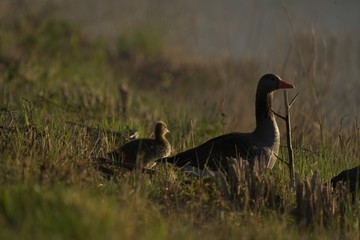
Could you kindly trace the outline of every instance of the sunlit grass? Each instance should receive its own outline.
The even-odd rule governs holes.
[[[254,126],[254,95],[261,62],[224,58],[211,61],[189,59],[179,63],[177,56],[165,56],[161,54],[161,35],[152,47],[153,35],[148,36],[146,31],[122,39],[118,50],[130,52],[135,48],[134,55],[113,53],[108,53],[105,43],[89,41],[79,30],[67,23],[47,19],[40,24],[34,20],[16,22],[17,29],[10,26],[1,26],[0,55],[3,60],[0,64],[1,101],[0,156],[0,238],[62,239],[173,239],[195,238],[214,239],[262,238],[289,239],[342,237],[352,239],[359,237],[359,199],[345,205],[345,226],[341,229],[338,220],[330,221],[329,227],[315,223],[306,224],[297,222],[294,212],[296,206],[295,193],[288,185],[288,170],[285,164],[279,161],[271,172],[266,173],[265,179],[281,201],[277,207],[268,207],[266,203],[258,205],[252,203],[253,199],[242,203],[224,198],[219,188],[210,179],[192,179],[176,169],[162,166],[152,176],[118,171],[111,177],[104,176],[92,164],[93,159],[125,142],[127,137],[135,131],[142,137],[151,136],[155,121],[162,120],[166,122],[171,132],[168,137],[176,153],[194,146],[212,137],[232,131],[251,131]],[[311,83],[298,81],[300,97],[292,108],[294,133],[295,166],[302,179],[310,178],[316,169],[325,181],[344,169],[359,165],[359,145],[360,133],[357,124],[341,125],[341,116],[329,123],[321,119],[321,108],[314,114],[314,107],[301,86]],[[120,86],[127,83],[129,96],[129,105],[123,113]],[[275,95],[276,101],[275,110],[282,111],[282,95],[279,91]],[[286,160],[286,149],[282,148],[281,157]],[[286,73],[296,79],[297,74],[294,68],[294,73]],[[248,186],[243,187],[245,199]],[[283,134],[283,123],[279,120],[280,126]],[[299,67],[293,62],[293,68]]]

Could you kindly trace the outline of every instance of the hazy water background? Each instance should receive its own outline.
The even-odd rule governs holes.
[[[19,13],[16,8],[12,9],[9,5],[17,6],[18,2],[27,2],[23,7],[30,11],[38,11],[43,5],[50,5],[51,14],[57,17],[69,20],[80,26],[91,37],[100,37],[108,41],[109,46],[113,46],[119,34],[138,27],[157,26],[165,37],[167,47],[180,49],[188,55],[200,55],[210,59],[219,56],[229,55],[241,59],[256,59],[261,61],[260,71],[265,72],[272,72],[281,70],[280,74],[292,78],[291,72],[279,68],[286,60],[290,48],[294,48],[294,43],[298,35],[313,34],[316,38],[316,44],[321,46],[326,50],[324,54],[319,54],[317,61],[321,63],[329,60],[321,58],[331,56],[330,75],[326,93],[327,109],[333,108],[341,116],[347,115],[358,116],[360,112],[360,1],[354,0],[331,1],[327,0],[283,1],[272,1],[260,0],[250,1],[228,0],[219,1],[211,0],[192,1],[188,0],[174,0],[170,1],[160,0],[149,1],[145,0],[126,1],[112,0],[56,0],[52,1],[38,0],[27,1],[17,0],[3,0],[0,15],[3,20]],[[298,78],[289,80],[299,85],[299,91],[303,93],[310,90],[300,83],[307,80]],[[306,59],[312,52],[304,50],[300,55]],[[322,76],[318,73],[313,81]]]

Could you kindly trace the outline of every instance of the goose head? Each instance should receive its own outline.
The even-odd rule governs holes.
[[[165,138],[165,135],[170,132],[168,129],[166,124],[162,121],[158,121],[156,124],[155,129],[155,137],[156,139],[160,139]]]
[[[274,74],[264,74],[260,79],[258,83],[258,90],[265,91],[266,93],[270,93],[276,90],[281,89],[291,88],[295,88],[293,84],[288,83],[280,78],[278,75]]]

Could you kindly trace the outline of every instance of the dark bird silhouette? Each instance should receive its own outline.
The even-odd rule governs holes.
[[[274,74],[266,74],[260,78],[257,86],[255,107],[256,117],[256,127],[254,131],[249,133],[242,133],[236,132],[227,134],[213,138],[196,147],[166,158],[160,159],[159,162],[166,162],[174,164],[179,167],[190,166],[200,169],[204,169],[206,167],[211,170],[218,170],[227,171],[227,158],[239,158],[248,160],[252,165],[256,159],[264,160],[267,167],[271,169],[276,162],[280,144],[280,135],[276,121],[272,109],[273,92],[279,89],[294,88],[294,86],[284,81],[278,76]]]
[[[339,182],[343,182],[346,186],[348,186],[351,193],[355,194],[356,190],[359,190],[360,188],[360,165],[355,167],[354,168],[342,171],[341,173],[335,176],[331,179],[331,183],[334,188],[336,187],[336,186]]]
[[[161,121],[156,123],[154,134],[155,132],[155,138],[153,139],[148,138],[136,139],[126,143],[115,150],[108,153],[106,158],[103,158],[103,163],[109,163],[117,165],[125,168],[131,170],[136,169],[150,169],[156,165],[155,160],[161,158],[169,156],[171,153],[171,145],[165,136],[169,131],[166,124]]]

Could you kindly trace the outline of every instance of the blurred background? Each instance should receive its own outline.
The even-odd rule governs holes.
[[[278,61],[283,61],[290,45],[291,40],[299,34],[314,32],[319,39],[325,40],[335,36],[339,39],[337,54],[344,50],[346,55],[351,53],[349,57],[352,63],[358,54],[360,29],[358,25],[360,18],[358,12],[360,8],[360,4],[357,0],[337,1],[318,0],[314,1],[306,0],[301,2],[294,0],[280,1],[269,1],[263,0],[247,1],[225,0],[220,2],[212,0],[206,1],[179,1],[175,0],[169,1],[160,0],[150,1],[143,0],[131,1],[122,0],[118,1],[110,0],[99,1],[93,0],[55,0],[51,1],[43,0],[2,0],[1,5],[1,19],[14,17],[25,12],[35,12],[46,11],[49,15],[68,20],[80,26],[91,37],[100,37],[107,40],[111,43],[122,33],[137,27],[155,26],[166,38],[166,42],[169,46],[183,49],[190,53],[208,56],[213,56],[224,54],[232,54],[238,57],[259,58],[276,57]],[[350,67],[355,68],[354,64]]]
[[[210,0],[190,1],[138,0],[134,1],[104,0],[56,0],[52,1],[40,0],[2,0],[0,4],[0,18],[3,23],[31,15],[42,16],[65,20],[80,29],[82,36],[90,41],[101,42],[106,48],[113,60],[119,56],[129,55],[126,49],[136,40],[146,55],[162,55],[158,62],[151,60],[145,64],[138,56],[131,66],[141,66],[142,77],[124,72],[122,63],[113,64],[115,71],[114,78],[135,88],[152,88],[153,84],[161,85],[165,96],[169,90],[176,88],[180,93],[172,94],[162,99],[170,105],[179,100],[188,102],[190,108],[197,105],[203,107],[217,105],[224,114],[232,116],[232,122],[251,128],[253,120],[245,121],[243,115],[245,111],[238,106],[245,105],[251,106],[249,111],[253,111],[253,97],[257,81],[262,74],[273,71],[295,85],[300,95],[296,117],[302,125],[306,118],[320,126],[326,121],[330,125],[352,125],[360,113],[360,13],[360,1],[304,0],[270,1],[264,0],[246,1],[230,0],[218,1]],[[189,76],[183,77],[180,72],[186,72],[190,67],[194,68]],[[200,76],[194,76],[194,72],[206,72]],[[186,61],[188,67],[177,67]],[[233,129],[230,123],[228,128]]]

